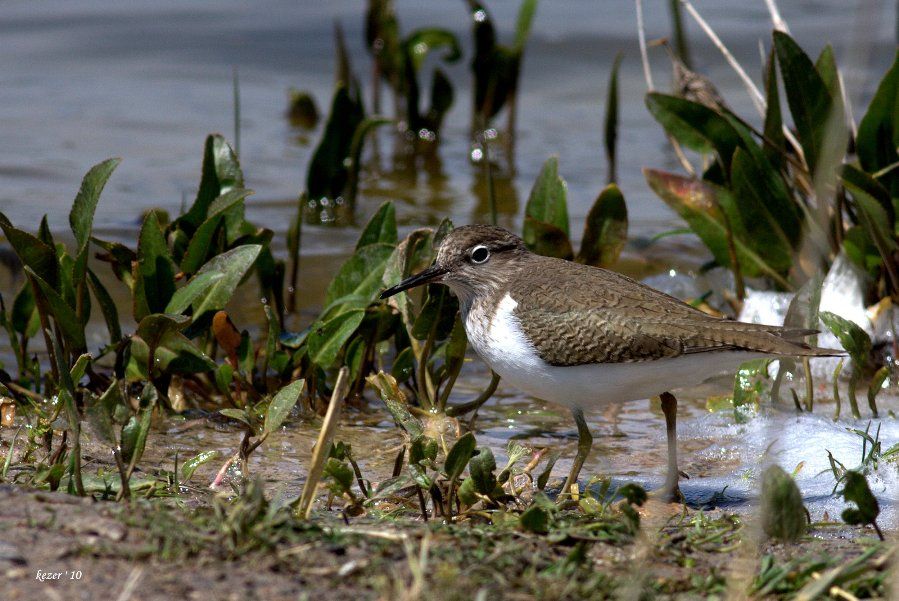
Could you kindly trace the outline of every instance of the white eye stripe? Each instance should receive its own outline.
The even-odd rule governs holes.
[[[489,259],[490,255],[489,249],[483,245],[478,245],[471,250],[470,256],[473,263],[478,264],[483,264]]]

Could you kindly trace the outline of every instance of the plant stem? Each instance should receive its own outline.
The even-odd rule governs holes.
[[[300,496],[293,506],[295,515],[301,519],[308,519],[311,513],[312,503],[318,484],[322,476],[332,440],[335,433],[341,409],[344,403],[349,383],[349,371],[345,366],[340,369],[330,401],[313,453],[307,478]]]

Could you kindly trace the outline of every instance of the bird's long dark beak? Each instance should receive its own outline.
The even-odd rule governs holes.
[[[385,290],[380,295],[379,299],[385,299],[406,290],[435,281],[447,273],[446,269],[435,264],[428,268],[418,273],[407,278],[395,286]]]

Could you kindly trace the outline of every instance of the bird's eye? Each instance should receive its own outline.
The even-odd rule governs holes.
[[[474,248],[471,252],[470,256],[473,263],[478,264],[482,264],[486,262],[489,258],[490,254],[489,250],[486,246],[480,245]]]

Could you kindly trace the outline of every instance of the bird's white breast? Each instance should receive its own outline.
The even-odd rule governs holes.
[[[553,366],[542,360],[533,345],[524,334],[514,310],[518,304],[508,293],[498,304],[492,318],[476,310],[466,310],[464,324],[470,344],[482,359],[507,382],[529,395],[545,400],[575,407],[586,408],[651,397],[672,389],[695,385],[725,370],[733,370],[745,361],[763,356],[759,354],[731,351],[686,355],[678,357],[628,363],[610,363],[569,366]],[[583,331],[584,336],[601,336],[601,332]]]

